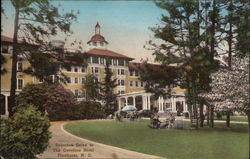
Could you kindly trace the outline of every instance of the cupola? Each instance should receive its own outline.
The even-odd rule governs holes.
[[[98,22],[97,23],[95,27],[95,35],[93,35],[89,41],[87,43],[90,49],[95,48],[106,48],[106,46],[108,43],[105,39],[100,33],[101,33],[101,28]]]

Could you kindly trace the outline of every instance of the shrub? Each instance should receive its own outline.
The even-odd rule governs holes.
[[[35,155],[43,152],[47,148],[50,135],[49,129],[50,125],[48,118],[42,115],[35,107],[31,105],[27,105],[25,109],[19,109],[14,115],[12,119],[5,120],[1,119],[1,128],[0,126],[1,131],[0,140],[1,140],[0,145],[0,155],[7,159],[29,159],[36,158]]]
[[[44,84],[28,84],[20,93],[17,97],[16,100],[16,106],[17,104],[19,108],[20,107],[24,107],[30,104],[31,104],[38,107],[36,108],[43,114],[45,113],[45,109],[44,105],[47,99],[46,98],[46,94],[45,96],[46,90],[46,85]],[[16,110],[17,108],[17,107],[15,108]]]
[[[76,105],[76,106],[74,110],[74,116],[72,116],[72,119],[98,119],[103,118],[105,117],[105,113],[100,103],[91,101],[83,101]]]
[[[44,105],[48,113],[48,116],[51,121],[64,120],[70,119],[71,118],[76,104],[76,100],[72,92],[65,89],[60,85],[51,85],[53,86],[49,86],[45,95],[47,96],[47,100]]]

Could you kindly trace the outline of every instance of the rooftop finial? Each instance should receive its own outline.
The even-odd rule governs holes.
[[[95,34],[100,34],[100,26],[97,20],[97,23],[95,27]]]

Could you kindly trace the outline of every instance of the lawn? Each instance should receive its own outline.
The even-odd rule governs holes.
[[[244,122],[248,122],[247,116],[230,116],[230,121]],[[225,115],[221,117],[223,118],[221,119],[215,118],[215,120],[221,120],[226,121],[226,116]]]
[[[232,124],[230,128],[225,128],[225,124],[216,123],[216,128],[212,129],[207,127],[197,130],[190,130],[186,121],[184,130],[158,130],[152,129],[147,126],[149,124],[149,120],[144,120],[140,122],[130,123],[121,123],[113,121],[100,121],[78,122],[68,123],[64,128],[68,131],[78,136],[84,137],[84,138],[102,143],[139,152],[165,157],[169,159],[244,159],[248,158],[249,142],[247,125],[239,124]]]

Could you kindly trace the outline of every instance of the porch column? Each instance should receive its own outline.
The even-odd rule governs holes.
[[[150,98],[150,94],[148,97],[148,110],[152,109],[151,108],[151,104],[150,101],[151,103]]]
[[[162,113],[164,111],[163,106],[164,108],[164,97],[163,96],[161,97],[162,99],[161,103],[162,107]]]
[[[174,96],[173,95],[171,100],[172,104],[172,111],[175,112],[176,112],[176,100]]]
[[[135,102],[135,96],[133,96],[133,105],[136,106],[136,102],[135,104],[136,100]]]
[[[183,101],[183,108],[184,112],[187,112],[187,105],[185,99]]]
[[[125,97],[125,101],[126,105],[125,106],[129,105],[128,104],[128,97]]]
[[[5,99],[5,115],[9,116],[8,107],[8,96],[6,94]]]
[[[118,110],[121,110],[121,100],[122,99],[118,98]]]

